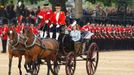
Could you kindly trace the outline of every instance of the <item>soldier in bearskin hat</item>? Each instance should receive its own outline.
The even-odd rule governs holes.
[[[37,36],[39,35],[38,29],[34,26],[35,24],[35,20],[33,19],[28,20],[30,21],[30,29],[36,37]]]
[[[2,35],[2,45],[3,51],[2,49],[1,53],[6,53],[6,51],[7,47],[6,49],[7,45],[8,33],[8,20],[7,19],[3,19],[3,25],[2,32],[3,30]]]

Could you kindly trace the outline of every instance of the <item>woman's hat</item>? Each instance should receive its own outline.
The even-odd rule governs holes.
[[[77,23],[77,21],[75,19],[71,25],[72,27],[76,25]]]

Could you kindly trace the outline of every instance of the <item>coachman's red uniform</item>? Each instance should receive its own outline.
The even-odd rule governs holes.
[[[50,20],[50,18],[51,18],[53,13],[52,10],[48,10],[48,11],[41,10],[38,14],[37,16],[39,17],[40,15],[42,18],[42,19],[40,23],[39,24],[38,28],[42,27],[46,20]]]
[[[65,22],[66,18],[65,13],[61,11],[62,12],[56,13],[58,12],[54,12],[53,15],[50,20],[51,20],[51,23],[55,25],[59,24],[60,25],[66,25],[66,20]]]

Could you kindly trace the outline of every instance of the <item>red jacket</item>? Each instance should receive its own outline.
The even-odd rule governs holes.
[[[8,27],[3,27],[2,32],[3,30],[2,34],[3,32],[3,37],[2,38],[3,40],[7,40],[8,38]]]
[[[39,33],[37,28],[35,27],[30,27],[30,30],[35,34],[33,35],[38,35]]]
[[[53,15],[50,20],[52,24],[56,25],[57,24],[62,25],[66,25],[66,18],[65,13],[61,11],[59,15],[59,17],[57,21],[56,19],[57,13],[55,12],[54,11]]]
[[[24,27],[20,25],[18,25],[18,27],[17,25],[15,29],[18,34],[21,34],[21,30],[22,31]]]
[[[0,27],[0,36],[2,33],[2,27]]]
[[[37,16],[39,17],[40,15],[42,18],[41,22],[40,22],[38,27],[41,28],[39,27],[43,26],[43,24],[44,24],[46,20],[50,20],[50,18],[51,18],[53,14],[52,10],[48,10],[48,11],[41,10],[38,14]]]
[[[21,22],[24,17],[22,16],[18,16],[18,24],[21,24]]]
[[[91,31],[93,28],[93,26],[88,24],[86,25],[83,26],[83,28],[82,26],[80,30],[83,31]]]

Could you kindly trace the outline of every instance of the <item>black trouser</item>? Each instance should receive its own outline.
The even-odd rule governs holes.
[[[7,47],[6,49],[7,44],[7,40],[2,40],[2,45],[3,51],[1,52],[6,52],[6,51]]]

